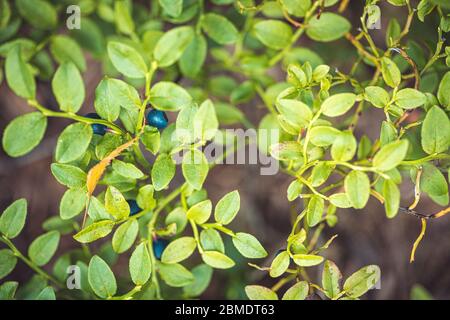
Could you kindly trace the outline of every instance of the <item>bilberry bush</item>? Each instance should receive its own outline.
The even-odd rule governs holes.
[[[275,279],[271,288],[257,284],[243,283],[248,299],[305,299],[315,294],[328,299],[358,299],[379,282],[381,271],[377,265],[367,265],[344,278],[336,264],[324,257],[335,236],[321,243],[320,234],[325,227],[333,228],[338,222],[337,210],[364,209],[372,196],[392,219],[401,212],[419,218],[423,228],[411,252],[411,261],[424,234],[427,221],[450,213],[448,185],[450,161],[450,47],[445,47],[445,35],[450,29],[450,3],[446,0],[365,0],[358,4],[345,0],[155,0],[148,1],[96,0],[0,0],[0,80],[34,109],[10,122],[2,134],[2,146],[10,157],[22,157],[38,147],[45,134],[49,117],[73,120],[58,136],[50,171],[58,182],[68,188],[61,200],[59,214],[43,222],[44,233],[29,244],[28,252],[20,252],[14,243],[28,220],[26,199],[14,201],[0,216],[0,279],[10,275],[19,259],[37,273],[28,283],[20,285],[12,279],[0,285],[0,299],[93,299],[141,299],[192,298],[200,296],[208,287],[214,269],[230,269],[236,264],[225,249],[223,237],[228,238],[240,254],[250,260],[248,264]],[[295,213],[290,234],[286,235],[285,249],[269,254],[255,236],[229,226],[240,210],[240,191],[231,190],[213,204],[202,185],[215,164],[209,162],[201,148],[212,142],[231,144],[228,153],[239,151],[239,145],[218,139],[216,135],[229,126],[278,131],[277,139],[258,139],[259,150],[278,160],[282,173],[292,178],[286,193]],[[82,74],[87,71],[86,52],[103,66],[104,77],[95,88],[95,100],[88,115],[79,115],[87,94]],[[362,114],[367,112],[380,113],[385,121],[370,124],[379,129],[376,137],[354,134]],[[80,7],[80,29],[66,30],[67,6],[75,4]],[[408,179],[415,185],[415,202],[403,208],[400,185]],[[414,209],[424,195],[442,207],[442,211],[424,215]],[[50,83],[57,106],[41,103],[37,83]],[[255,124],[242,110],[241,106],[264,107],[266,114]],[[67,236],[78,245],[54,258],[62,236]],[[125,255],[130,263],[127,271],[113,269],[116,255]],[[416,30],[427,24],[434,32],[422,40]],[[350,5],[361,17],[355,25],[349,20]],[[177,186],[172,181],[178,169],[185,181]],[[318,280],[311,271],[315,266],[323,270]],[[182,161],[178,167],[172,156],[182,152]]]

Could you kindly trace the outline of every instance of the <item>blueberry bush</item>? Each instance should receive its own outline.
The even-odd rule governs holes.
[[[37,273],[25,284],[7,278],[0,286],[0,299],[166,299],[199,297],[208,288],[214,269],[231,269],[236,264],[224,247],[224,238],[229,238],[236,250],[249,261],[246,266],[266,275],[264,283],[241,283],[248,298],[301,300],[317,296],[326,299],[358,299],[379,282],[381,271],[377,265],[367,265],[344,277],[336,264],[325,256],[336,235],[322,242],[321,232],[338,224],[337,212],[347,208],[364,209],[372,196],[389,218],[408,213],[419,220],[423,228],[411,250],[411,262],[425,233],[427,221],[449,214],[450,122],[450,48],[445,45],[445,35],[450,29],[450,3],[446,0],[367,0],[356,3],[346,0],[97,0],[0,0],[0,82],[26,101],[33,110],[12,120],[2,134],[3,150],[11,157],[22,157],[37,147],[45,135],[49,118],[65,118],[73,121],[59,134],[50,170],[56,181],[68,188],[60,202],[60,214],[47,219],[42,226],[44,233],[31,242],[27,252],[21,252],[14,243],[26,223],[34,223],[25,199],[17,199],[0,215],[0,279],[7,277],[20,260]],[[203,148],[213,142],[230,146],[222,158],[244,146],[222,137],[221,133],[228,127],[278,131],[277,139],[258,137],[258,149],[278,161],[281,173],[291,177],[286,201],[292,202],[292,227],[283,249],[269,253],[256,237],[231,223],[240,211],[240,190],[231,190],[214,204],[202,186],[216,163],[208,161]],[[83,75],[88,69],[87,56],[101,63],[104,77],[95,87],[95,100],[88,114],[79,114],[87,95]],[[378,136],[354,133],[364,112],[380,113],[385,120],[374,124]],[[425,214],[414,210],[423,196],[443,207],[441,211]],[[50,83],[56,105],[44,105],[39,98],[39,84]],[[413,186],[415,197],[413,204],[402,206],[401,186]],[[264,116],[253,124],[243,106],[266,111]],[[125,255],[129,261],[127,271],[113,267],[116,255]],[[67,251],[58,250],[61,235],[74,245]],[[433,31],[424,38],[418,32],[423,24]],[[173,180],[178,171],[184,182],[176,186]],[[182,159],[177,163],[173,156],[182,153]]]

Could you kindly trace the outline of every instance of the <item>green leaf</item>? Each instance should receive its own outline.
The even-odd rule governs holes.
[[[176,224],[176,233],[179,233],[183,231],[186,226],[187,222],[186,212],[185,212],[183,208],[179,207],[178,207],[173,210],[166,216],[165,223],[167,225],[174,223]]]
[[[115,121],[119,117],[120,111],[120,101],[116,98],[117,90],[117,85],[115,85],[118,81],[118,80],[106,78],[101,81],[97,87],[95,91],[95,99],[94,106],[96,111],[100,117],[106,119],[111,122]]]
[[[310,198],[310,200],[308,203],[306,218],[308,225],[308,226],[312,227],[316,225],[321,221],[323,213],[324,207],[324,199],[320,197],[315,195]]]
[[[390,218],[394,218],[397,214],[399,209],[400,203],[400,199],[401,197],[399,189],[395,182],[391,180],[387,180],[383,181],[382,194],[384,198],[384,205],[387,217]]]
[[[5,277],[13,271],[17,263],[17,258],[14,254],[10,249],[1,249],[0,252],[0,279],[4,278]]]
[[[128,111],[136,111],[141,105],[139,94],[135,88],[124,81],[116,79],[104,78],[100,83],[96,89],[96,98],[94,102],[94,106],[100,117],[108,120],[109,121],[115,121],[120,114],[120,106]]]
[[[253,235],[241,232],[236,233],[235,237],[232,237],[232,241],[237,250],[246,258],[263,258],[267,256],[267,252],[257,239]]]
[[[422,286],[418,284],[415,284],[412,288],[410,294],[410,300],[433,300],[433,296]]]
[[[128,2],[124,1],[114,1],[114,18],[118,31],[124,34],[128,35],[132,35],[135,31],[135,27],[131,11],[131,7]]]
[[[442,206],[446,206],[449,202],[449,198],[448,191],[449,190],[447,181],[442,172],[438,168],[430,163],[423,164],[423,169],[420,181],[420,189],[428,195],[433,201]]]
[[[210,200],[205,200],[196,204],[190,208],[189,209],[186,214],[187,218],[194,221],[198,224],[202,224],[206,222],[209,218],[211,214],[212,208],[212,204]]]
[[[355,209],[361,209],[365,207],[369,199],[370,195],[370,181],[368,177],[364,172],[358,171],[352,171],[346,176],[344,184],[345,184],[345,190],[349,200],[352,204]]]
[[[438,153],[447,151],[450,145],[450,121],[445,111],[437,106],[433,106],[427,113],[423,122],[421,134],[421,143],[424,151],[430,154]]]
[[[202,17],[201,24],[202,28],[207,35],[216,42],[223,45],[231,44],[237,41],[239,33],[235,26],[228,19],[221,15],[213,13],[207,13]]]
[[[210,140],[214,138],[218,129],[219,125],[213,103],[209,100],[204,101],[201,105],[197,111],[194,116],[194,136],[202,141],[206,141]]]
[[[42,266],[48,263],[57,250],[60,238],[59,232],[55,231],[50,231],[38,237],[33,241],[29,247],[28,251],[28,255],[31,260],[38,266]]]
[[[11,15],[11,8],[9,2],[6,0],[1,0],[0,3],[0,29],[2,29],[8,26],[9,21],[10,23]],[[0,299],[1,301],[1,296]]]
[[[178,17],[182,13],[183,5],[183,0],[159,0],[159,3],[164,10],[167,14],[173,17]]]
[[[324,258],[321,256],[310,254],[294,254],[292,258],[297,265],[302,267],[306,267],[315,266],[323,262]]]
[[[375,107],[379,108],[383,108],[387,106],[390,100],[390,96],[389,94],[384,88],[376,86],[369,86],[365,88],[365,100],[366,100],[373,104]]]
[[[0,56],[7,58],[9,52],[13,49],[19,46],[19,50],[22,57],[24,62],[26,62],[36,54],[36,43],[33,41],[29,39],[25,38],[18,38],[14,40],[11,40],[1,45],[0,46]]]
[[[279,99],[276,104],[277,109],[281,113],[289,124],[293,126],[298,130],[307,127],[312,118],[312,112],[310,108],[304,103],[300,101],[291,99]]]
[[[339,269],[333,261],[327,260],[324,265],[324,268],[322,274],[322,286],[325,290],[325,294],[328,298],[332,299],[337,296],[340,292],[340,280],[342,279],[342,275]]]
[[[214,213],[214,217],[216,221],[224,225],[230,224],[237,214],[240,208],[240,196],[238,190],[233,191],[228,193],[220,199],[216,205]]]
[[[204,262],[214,268],[219,269],[227,269],[232,268],[235,264],[235,262],[223,253],[216,251],[204,251],[201,255]]]
[[[61,200],[60,205],[60,216],[63,220],[67,220],[72,218],[76,216],[82,212],[84,208],[86,203],[87,197],[86,191],[82,189],[68,189],[64,194]]]
[[[0,300],[13,300],[18,287],[19,283],[15,281],[6,281],[1,285],[0,286]],[[1,279],[1,275],[0,277]]]
[[[119,42],[112,41],[108,43],[107,49],[109,57],[112,63],[117,70],[124,75],[130,78],[144,78],[148,70],[147,66],[143,58],[137,50],[130,46]]]
[[[0,217],[0,231],[6,238],[12,239],[18,236],[24,227],[27,214],[27,200],[22,198],[15,201],[5,209]]]
[[[114,296],[117,290],[117,285],[115,277],[113,273],[108,265],[103,259],[96,255],[91,258],[89,265],[88,272],[88,280],[91,287],[95,294],[101,298],[106,298]]]
[[[109,186],[106,191],[105,198],[105,208],[115,219],[120,220],[128,217],[130,213],[130,209],[129,205],[122,194],[118,189],[113,186]]]
[[[380,142],[381,146],[383,146],[398,139],[398,135],[396,126],[392,123],[391,122],[383,121],[382,123],[380,135]]]
[[[330,203],[339,208],[348,208],[352,207],[352,203],[350,201],[348,197],[345,193],[338,193],[334,194],[329,197]]]
[[[17,95],[23,98],[28,99],[34,99],[36,94],[36,85],[34,77],[32,73],[31,68],[24,60],[21,53],[21,45],[17,45],[9,50],[5,63],[5,73],[7,82],[12,91]]]
[[[73,232],[74,230],[73,225],[73,221],[67,220],[63,220],[58,216],[53,216],[44,221],[42,225],[43,229],[46,231],[51,231],[55,230],[59,232],[63,235],[65,235]]]
[[[304,281],[300,281],[288,289],[285,293],[282,298],[282,300],[305,300],[308,295],[309,291],[309,287],[308,282]]]
[[[380,279],[380,268],[375,265],[370,265],[360,269],[351,275],[345,282],[343,287],[347,295],[352,298],[357,298],[364,294],[374,286]]]
[[[189,185],[196,190],[200,190],[207,176],[209,169],[209,165],[207,160],[204,154],[200,151],[196,149],[190,149],[184,154],[182,162],[182,172],[184,177]]]
[[[306,32],[307,36],[312,39],[318,41],[324,42],[328,42],[336,40],[344,36],[351,29],[351,25],[349,21],[345,18],[341,16],[334,13],[326,12],[320,15],[319,17],[315,15],[309,22]]]
[[[86,184],[86,180],[87,176],[85,172],[79,168],[71,165],[66,164],[52,163],[51,166],[51,171],[54,176],[58,182],[70,188],[81,188]]]
[[[74,113],[78,112],[82,105],[85,97],[85,90],[83,80],[79,71],[75,65],[71,62],[65,62],[59,67],[54,76],[52,82],[52,88],[60,108],[63,111]]]
[[[219,102],[215,104],[216,114],[220,124],[227,125],[229,125],[239,123],[245,121],[245,116],[242,111],[235,106],[231,105],[231,104]]]
[[[154,198],[154,187],[151,185],[145,185],[140,188],[137,195],[136,200],[139,207],[145,210],[149,210],[153,209],[156,205],[156,201]]]
[[[333,159],[337,161],[350,161],[354,156],[356,152],[357,144],[356,140],[351,131],[347,130],[347,131],[342,132],[338,135],[333,143],[331,150],[331,154]]]
[[[402,140],[398,141],[392,142],[381,148],[381,150],[373,157],[373,166],[377,169],[381,171],[388,171],[398,166],[404,159],[408,150],[409,144],[407,140]]]
[[[18,117],[9,123],[4,132],[2,142],[5,152],[12,157],[19,157],[28,153],[38,145],[42,139],[45,133],[47,125],[47,118],[39,112],[33,112]]]
[[[98,200],[95,196],[91,196],[90,201],[88,213],[90,218],[94,221],[107,220],[112,220],[113,218],[106,210],[103,203]]]
[[[184,287],[183,290],[184,294],[190,297],[195,297],[201,295],[208,287],[212,277],[213,272],[212,268],[204,264],[200,264],[192,269],[192,273],[194,277],[194,281],[190,284]]]
[[[421,92],[417,90],[410,88],[404,88],[406,89],[399,90],[395,96],[395,104],[404,109],[413,109],[418,107],[426,103],[426,95]]]
[[[207,44],[206,40],[204,36],[200,34],[196,34],[192,39],[184,51],[179,61],[180,69],[184,76],[192,77],[196,76],[201,70],[204,64],[207,54]]]
[[[445,108],[450,108],[450,94],[449,96],[450,88],[450,71],[448,71],[443,77],[440,83],[438,90],[437,96],[441,105]]]
[[[183,108],[188,105],[192,102],[192,98],[186,90],[174,83],[162,81],[155,84],[150,91],[150,103],[157,109],[165,111],[177,111]]]
[[[290,15],[293,15],[297,17],[304,17],[308,10],[311,6],[311,0],[281,0],[281,3]]]
[[[112,230],[115,224],[112,220],[103,220],[94,223],[86,227],[79,232],[75,236],[74,234],[74,239],[81,243],[89,243],[104,237],[108,235]]]
[[[38,295],[36,298],[36,300],[56,300],[56,298],[54,290],[51,286],[48,286],[42,290]]]
[[[136,239],[139,229],[139,224],[136,219],[130,219],[118,227],[113,236],[112,241],[112,246],[114,251],[120,254],[128,250],[132,246]]]
[[[92,128],[90,125],[82,123],[74,123],[65,128],[59,137],[57,142],[55,154],[55,158],[57,162],[64,163],[68,163],[76,160],[82,157],[86,151],[89,145],[92,138],[93,132]]]
[[[388,46],[392,46],[398,38],[401,32],[401,27],[397,19],[394,18],[390,18],[385,37],[385,41],[387,45]]]
[[[278,300],[278,297],[276,293],[270,289],[262,286],[256,285],[249,285],[245,287],[245,291],[247,295],[250,300]]]
[[[322,104],[321,109],[324,115],[331,117],[335,117],[340,116],[344,114],[351,109],[354,104],[356,100],[356,95],[352,93],[341,93],[328,97]]]
[[[169,244],[165,249],[162,254],[161,259],[162,263],[171,264],[180,262],[190,257],[195,250],[197,246],[196,241],[193,237],[181,237],[169,243]]]
[[[160,154],[156,159],[153,165],[151,172],[151,176],[154,188],[157,192],[167,187],[173,178],[175,174],[175,164],[171,156],[167,154]]]
[[[193,28],[189,26],[180,27],[174,28],[164,34],[159,40],[154,50],[154,56],[160,67],[167,67],[173,64],[180,59],[183,53],[190,43],[193,38],[195,34]]]
[[[303,184],[297,180],[293,180],[288,187],[287,192],[287,196],[289,202],[293,201],[299,197],[301,193],[303,188]]]
[[[172,287],[184,287],[190,284],[194,281],[194,275],[188,270],[180,264],[170,264],[158,263],[158,270],[163,281],[168,285]]]
[[[130,258],[129,264],[129,268],[132,281],[137,285],[144,285],[149,280],[151,275],[152,269],[151,259],[145,241],[144,243],[139,244],[133,252]]]
[[[200,236],[200,243],[204,251],[217,251],[223,253],[225,252],[224,244],[220,234],[217,230],[213,229],[206,229],[201,231]]]
[[[154,127],[149,126],[145,126],[144,128],[144,132],[141,137],[141,141],[145,148],[149,151],[154,155],[159,151],[161,142],[161,135],[158,129]]]
[[[265,20],[256,23],[253,28],[256,38],[262,42],[266,46],[273,49],[280,50],[289,45],[293,36],[291,27],[287,24],[283,22],[275,20]]]
[[[178,141],[182,144],[191,144],[195,142],[196,138],[194,130],[194,122],[195,116],[198,110],[197,104],[192,104],[184,107],[179,113],[176,122],[176,129],[175,134]],[[201,136],[201,134],[198,135]]]
[[[384,56],[381,60],[382,74],[383,78],[387,85],[394,88],[398,86],[400,86],[399,85],[401,81],[401,74],[399,69],[397,65],[390,59]]]
[[[86,62],[82,50],[76,41],[69,37],[64,35],[53,35],[50,41],[50,50],[52,54],[56,61],[60,64],[67,62],[71,62],[75,64],[79,70],[83,72],[86,71]]]
[[[234,104],[239,104],[243,103],[248,102],[255,96],[255,85],[252,81],[248,80],[242,83],[235,88],[233,90],[230,95],[230,102]]]
[[[301,146],[298,142],[294,141],[287,141],[280,143],[274,144],[270,146],[270,155],[276,159],[281,160],[289,161],[292,160],[300,160],[303,156],[302,157],[303,150]]]
[[[311,184],[313,187],[317,187],[321,185],[326,182],[329,177],[333,172],[335,168],[335,166],[330,164],[326,162],[321,162],[316,166],[314,166],[310,176]]]
[[[270,276],[274,278],[278,277],[285,273],[285,272],[288,268],[290,263],[290,257],[288,252],[287,251],[283,251],[277,255],[274,259],[271,264],[270,271]]]
[[[57,24],[57,13],[55,9],[48,1],[40,0],[16,0],[15,3],[19,12],[22,17],[36,29],[49,30],[55,28]]]
[[[333,144],[333,143],[341,133],[339,130],[333,127],[329,126],[315,126],[317,127],[313,127],[310,131],[310,137],[311,143],[319,147],[325,147]]]
[[[115,159],[114,159],[112,163],[112,166],[113,170],[122,176],[127,178],[134,179],[139,179],[143,177],[144,177],[144,173],[133,164],[132,163],[128,163]]]

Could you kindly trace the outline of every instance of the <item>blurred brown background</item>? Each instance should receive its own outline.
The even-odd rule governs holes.
[[[417,283],[423,285],[436,298],[450,300],[450,216],[429,222],[425,238],[417,251],[415,263],[409,264],[410,249],[420,230],[420,222],[417,218],[400,213],[394,220],[388,220],[381,205],[372,199],[365,210],[338,210],[339,222],[334,229],[326,228],[320,241],[324,242],[334,234],[340,234],[324,255],[336,262],[345,277],[366,264],[378,264],[382,269],[381,290],[372,290],[366,297],[370,299],[409,299],[411,287]],[[290,230],[290,204],[286,198],[286,189],[292,179],[281,173],[276,176],[260,176],[258,165],[224,165],[215,167],[208,177],[206,185],[209,195],[214,202],[227,192],[237,188],[241,195],[241,211],[234,223],[235,229],[250,232],[260,239],[269,252],[271,259],[277,250],[285,246],[285,240]],[[56,138],[69,121],[62,119],[49,119],[48,129],[43,142],[30,155],[17,159],[10,158],[0,151],[0,211],[14,200],[23,197],[29,201],[29,213],[25,230],[14,242],[24,253],[33,239],[43,232],[41,225],[44,220],[59,213],[59,202],[65,190],[51,175],[50,170]],[[242,260],[235,271],[219,271],[214,273],[211,285],[202,298],[243,298],[241,288],[246,284],[257,283],[274,284],[263,272],[257,271],[245,265],[246,261]],[[23,100],[13,95],[4,81],[0,87],[0,132],[15,117],[31,110]],[[102,76],[101,65],[88,57],[88,71],[84,76],[87,92],[85,105],[80,113],[92,112],[94,89]],[[356,130],[358,136],[365,133],[374,138],[378,134],[383,113],[373,108],[364,114]],[[348,56],[333,56],[333,46],[348,46],[345,40],[328,45],[328,55],[323,59],[332,66],[345,70],[349,62]],[[50,108],[56,108],[49,83],[38,83],[38,98],[42,104]],[[33,274],[30,270],[20,262],[15,272],[7,278],[23,282]],[[424,196],[416,210],[428,214],[436,212],[439,208]],[[246,114],[256,124],[266,111],[257,108],[253,104],[245,107]],[[379,43],[383,43],[387,20],[385,15],[392,7],[383,10],[382,30],[370,31]],[[402,193],[404,206],[408,206],[413,200],[413,186],[404,182]],[[353,5],[346,15],[354,21],[356,26],[361,9],[359,5]],[[64,236],[59,251],[77,246],[70,236]],[[319,269],[316,274],[311,273],[312,278],[319,282]],[[306,47],[312,45],[303,39],[299,42]],[[404,22],[404,13],[399,18],[400,22]],[[258,264],[269,265],[270,260]],[[432,25],[429,31],[434,33]],[[427,30],[421,30],[425,35]]]

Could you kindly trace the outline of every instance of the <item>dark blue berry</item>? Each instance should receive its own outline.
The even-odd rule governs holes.
[[[162,253],[169,243],[169,241],[161,238],[155,238],[157,239],[153,240],[153,251],[155,256],[158,260],[161,259]]]
[[[167,127],[168,123],[168,119],[165,113],[165,112],[159,110],[153,109],[149,111],[146,117],[147,124],[151,126],[161,130]]]
[[[130,216],[132,216],[142,211],[142,209],[140,208],[135,200],[127,200],[128,203],[130,208]]]
[[[107,127],[105,125],[94,123],[95,124],[91,124],[94,134],[100,135],[103,136],[106,132]],[[89,113],[84,116],[93,119],[101,119],[101,117],[96,113]]]

